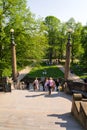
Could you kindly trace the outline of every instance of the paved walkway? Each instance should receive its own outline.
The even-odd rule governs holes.
[[[69,79],[77,82],[85,82],[81,79],[79,79],[81,78],[73,73],[70,73],[69,75]],[[65,70],[63,66],[61,65],[57,65],[60,70],[64,73]]]
[[[24,78],[25,75],[29,73],[32,68],[33,67],[26,66],[24,69],[19,72],[19,75],[17,79],[20,81],[20,80]]]
[[[10,93],[0,93],[0,130],[74,130],[83,130],[82,126],[79,124],[71,114],[72,100],[72,96],[66,94],[62,92],[52,92],[52,95],[50,96],[46,93],[48,92],[33,92],[32,88],[30,91],[26,90],[18,90],[12,89],[12,92]],[[29,72],[31,68],[26,67],[23,71],[20,72],[19,79],[20,80]],[[60,69],[63,69],[60,65]]]
[[[83,130],[82,126],[77,122],[71,114],[71,109],[72,101],[71,103],[72,97],[69,95],[64,94],[66,93],[60,92],[52,92],[52,96],[48,96],[47,92],[33,92],[33,90],[30,91],[26,90],[12,90],[12,92],[10,93],[0,93],[0,130]]]

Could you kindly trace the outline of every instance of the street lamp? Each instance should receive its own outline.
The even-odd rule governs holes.
[[[70,49],[71,45],[70,41],[71,39],[71,35],[72,29],[69,29],[68,32],[68,41],[66,47],[66,55],[65,68],[65,72],[64,76],[65,80],[68,80],[69,79],[70,67],[70,57],[71,47]]]
[[[17,73],[16,60],[16,51],[14,39],[14,29],[12,29],[10,30],[11,36],[11,43],[12,57],[12,75],[13,81],[16,81],[17,79]]]

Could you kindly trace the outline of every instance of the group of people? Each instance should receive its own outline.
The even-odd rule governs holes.
[[[49,78],[45,78],[45,80],[44,81],[40,81],[36,78],[33,83],[34,92],[36,90],[40,90],[40,85],[41,83],[43,87],[43,91],[48,91],[50,96],[52,90],[53,92],[56,88],[56,91],[58,91],[59,83],[60,85],[59,79],[53,80],[53,78],[51,77]]]

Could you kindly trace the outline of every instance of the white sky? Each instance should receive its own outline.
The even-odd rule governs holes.
[[[50,15],[53,16],[54,16],[61,20],[61,22],[65,22],[69,20],[72,16],[74,18],[76,22],[80,22],[84,25],[86,25],[87,21],[87,0],[27,0],[28,2],[28,7],[30,7],[30,11],[36,15],[36,17],[41,17],[45,18],[45,17]]]

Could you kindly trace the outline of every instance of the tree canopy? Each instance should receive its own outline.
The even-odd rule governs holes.
[[[79,59],[80,61],[84,60],[84,63],[86,66],[87,62],[87,46],[87,26],[82,26],[82,24],[78,22],[77,24],[73,17],[69,19],[69,20],[65,22],[60,22],[62,21],[54,16],[48,16],[44,19],[42,18],[38,18],[36,19],[34,14],[29,10],[31,9],[27,7],[27,1],[25,0],[14,0],[16,1],[10,0],[1,0],[0,3],[0,72],[3,73],[3,71],[5,68],[9,68],[11,65],[11,50],[10,33],[10,29],[13,28],[15,32],[14,33],[15,41],[16,45],[17,57],[17,64],[23,64],[24,60],[29,59],[35,59],[40,61],[43,58],[49,58],[49,61],[52,62],[52,58],[57,58],[63,60],[61,59],[65,57],[65,51],[67,40],[67,32],[66,34],[67,28],[72,28],[73,31],[72,36],[71,45],[72,43],[72,61],[73,63],[75,58]]]

